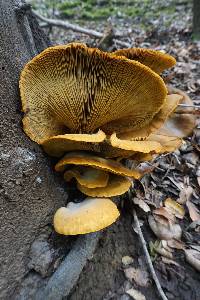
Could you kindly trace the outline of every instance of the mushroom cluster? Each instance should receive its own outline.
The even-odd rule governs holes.
[[[24,131],[31,139],[42,146],[45,152],[51,156],[60,158],[54,169],[59,172],[64,172],[64,179],[68,182],[75,177],[78,189],[89,197],[82,203],[69,203],[66,208],[59,208],[54,217],[54,227],[57,232],[65,235],[74,234],[82,234],[99,230],[113,223],[119,215],[116,205],[108,198],[125,193],[130,188],[132,179],[139,179],[142,175],[139,171],[128,169],[120,161],[123,157],[138,161],[143,161],[151,159],[153,155],[173,151],[181,145],[182,139],[190,133],[194,125],[194,120],[191,115],[179,114],[177,106],[181,103],[191,104],[190,98],[180,90],[166,86],[160,75],[164,70],[173,66],[176,61],[172,56],[153,50],[135,48],[120,50],[110,53],[103,52],[95,48],[88,48],[85,44],[72,43],[67,45],[51,47],[45,50],[27,63],[21,74],[20,81],[20,91],[24,115],[23,122]]]

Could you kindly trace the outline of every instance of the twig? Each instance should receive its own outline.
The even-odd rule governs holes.
[[[200,105],[193,105],[183,104],[179,104],[177,105],[181,108],[175,112],[178,114],[187,114],[200,115]]]
[[[66,30],[70,30],[69,29],[73,31],[78,32],[91,36],[95,38],[99,38],[100,39],[104,37],[104,34],[100,32],[90,29],[82,27],[78,25],[73,24],[66,21],[52,19],[44,17],[39,14],[33,10],[32,11],[33,15],[37,18],[45,23],[50,25],[52,26],[56,26],[62,28]],[[119,40],[115,39],[113,39],[113,42],[123,47],[130,47],[131,45],[129,43],[123,42]]]
[[[162,299],[163,300],[168,300],[168,299],[164,293],[154,269],[149,253],[147,249],[146,242],[143,235],[139,222],[137,215],[135,210],[133,210],[134,221],[136,225],[138,233],[139,236],[142,244],[143,249],[147,262],[148,265],[152,276],[157,288],[159,294]]]

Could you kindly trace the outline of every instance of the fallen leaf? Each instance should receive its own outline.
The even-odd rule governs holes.
[[[161,221],[161,218],[158,219],[158,216],[155,216],[149,215],[148,220],[150,227],[154,233],[159,239],[164,240],[169,240],[174,238],[176,239],[180,239],[181,237],[182,232],[181,228],[179,224],[172,224],[169,222],[162,223],[158,220],[160,219]]]
[[[132,288],[127,291],[126,292],[127,294],[135,300],[146,300],[146,298],[142,293],[135,289]]]
[[[153,214],[159,215],[164,217],[169,220],[173,222],[175,222],[175,216],[169,212],[168,211],[165,207],[161,207],[156,209],[153,211]]]
[[[131,267],[124,270],[125,275],[128,280],[133,281],[138,285],[140,286],[147,287],[149,284],[149,274],[144,270],[140,270],[142,269],[136,268]]]
[[[143,175],[146,174],[151,173],[157,166],[157,165],[156,163],[154,167],[154,165],[150,165],[150,164],[146,162],[143,162],[139,164],[136,169],[142,173]]]
[[[139,206],[140,208],[144,210],[144,212],[148,212],[151,211],[149,205],[147,203],[146,204],[144,200],[140,199],[135,197],[134,199],[133,197],[133,202]]]
[[[189,249],[185,250],[186,261],[198,271],[200,272],[200,252],[196,250],[192,249]]]
[[[167,241],[168,246],[171,248],[179,249],[180,250],[184,250],[185,248],[185,244],[181,241],[174,239],[170,239],[172,240]]]
[[[161,258],[164,263],[166,264],[170,264],[175,265],[179,267],[181,266],[175,261],[171,259],[167,258],[163,256],[161,257],[163,258]]]
[[[165,207],[173,214],[178,218],[182,219],[184,217],[185,213],[185,211],[182,205],[181,205],[172,199],[171,198],[167,198],[164,202]]]
[[[186,203],[187,209],[188,207],[190,217],[193,222],[198,221],[200,220],[200,212],[196,206],[191,201],[187,201]]]
[[[174,180],[171,176],[166,176],[166,178],[167,178],[180,190],[182,190],[184,188],[183,183],[179,182],[179,183]]]
[[[171,259],[173,258],[173,256],[171,252],[162,247],[160,248],[155,249],[155,251],[163,257],[165,257]]]
[[[186,202],[186,201],[190,200],[193,193],[193,188],[191,186],[187,186],[182,189],[181,190],[179,194],[179,199],[176,201],[180,204],[185,204]]]
[[[133,258],[129,256],[126,256],[122,257],[122,264],[125,266],[127,266],[133,263]]]

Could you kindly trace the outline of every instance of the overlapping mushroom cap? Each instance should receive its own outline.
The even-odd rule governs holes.
[[[24,67],[20,79],[20,90],[24,115],[23,122],[24,130],[31,139],[41,145],[50,156],[61,157],[65,155],[56,165],[56,171],[65,171],[64,178],[68,182],[74,177],[77,182],[77,188],[90,197],[109,197],[122,194],[128,190],[131,184],[130,178],[138,178],[142,175],[135,170],[129,170],[112,158],[130,158],[143,160],[155,153],[161,153],[174,150],[181,145],[181,138],[189,134],[194,125],[194,121],[191,116],[176,114],[176,107],[181,101],[185,103],[191,100],[185,94],[178,90],[167,88],[159,74],[175,64],[175,59],[171,56],[158,51],[136,48],[118,50],[112,53],[106,53],[94,48],[89,48],[83,44],[73,43],[69,45],[50,47],[34,58]],[[179,126],[187,120],[188,125]]]

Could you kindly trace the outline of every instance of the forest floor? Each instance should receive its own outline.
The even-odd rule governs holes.
[[[200,105],[200,42],[193,41],[192,30],[192,1],[171,0],[167,1],[127,1],[127,7],[120,1],[109,1],[109,7],[106,1],[78,1],[70,1],[71,5],[64,5],[45,8],[45,1],[40,1],[44,5],[39,7],[36,0],[34,0],[34,7],[40,14],[69,21],[100,32],[105,32],[111,27],[122,35],[118,39],[134,47],[142,47],[163,50],[175,57],[177,61],[176,66],[164,75],[166,81],[176,87],[188,93],[195,105]],[[200,191],[200,166],[199,162],[200,142],[200,124],[197,120],[197,127],[194,131],[192,136],[187,139],[180,149],[168,155],[164,155],[155,161],[151,161],[152,173],[145,176],[135,188],[137,197],[144,201],[151,207],[158,207],[167,197],[182,204],[185,214],[184,218],[178,220],[182,230],[182,246],[175,244],[167,245],[167,254],[158,255],[158,247],[157,238],[150,229],[147,215],[139,206],[137,211],[142,224],[142,229],[153,259],[156,272],[168,299],[185,300],[199,300],[200,290],[200,273],[185,260],[184,249],[190,248],[200,252],[200,217],[199,213],[200,205],[199,199]],[[94,299],[112,300],[145,299],[140,295],[132,296],[130,291],[138,290],[149,300],[159,299],[158,293],[149,273],[138,237],[131,226],[133,219],[124,197],[122,201],[122,218],[108,229],[104,231],[95,255],[91,259],[81,275],[78,283],[68,299],[73,300],[85,299],[89,300]],[[61,44],[76,41],[83,42],[92,47],[98,46],[99,40],[83,34],[54,27],[45,29],[53,44]],[[112,51],[118,48],[115,43],[111,43],[108,50]],[[93,286],[95,276],[97,285]],[[188,200],[192,205],[185,205]],[[199,254],[197,259],[200,263]]]

